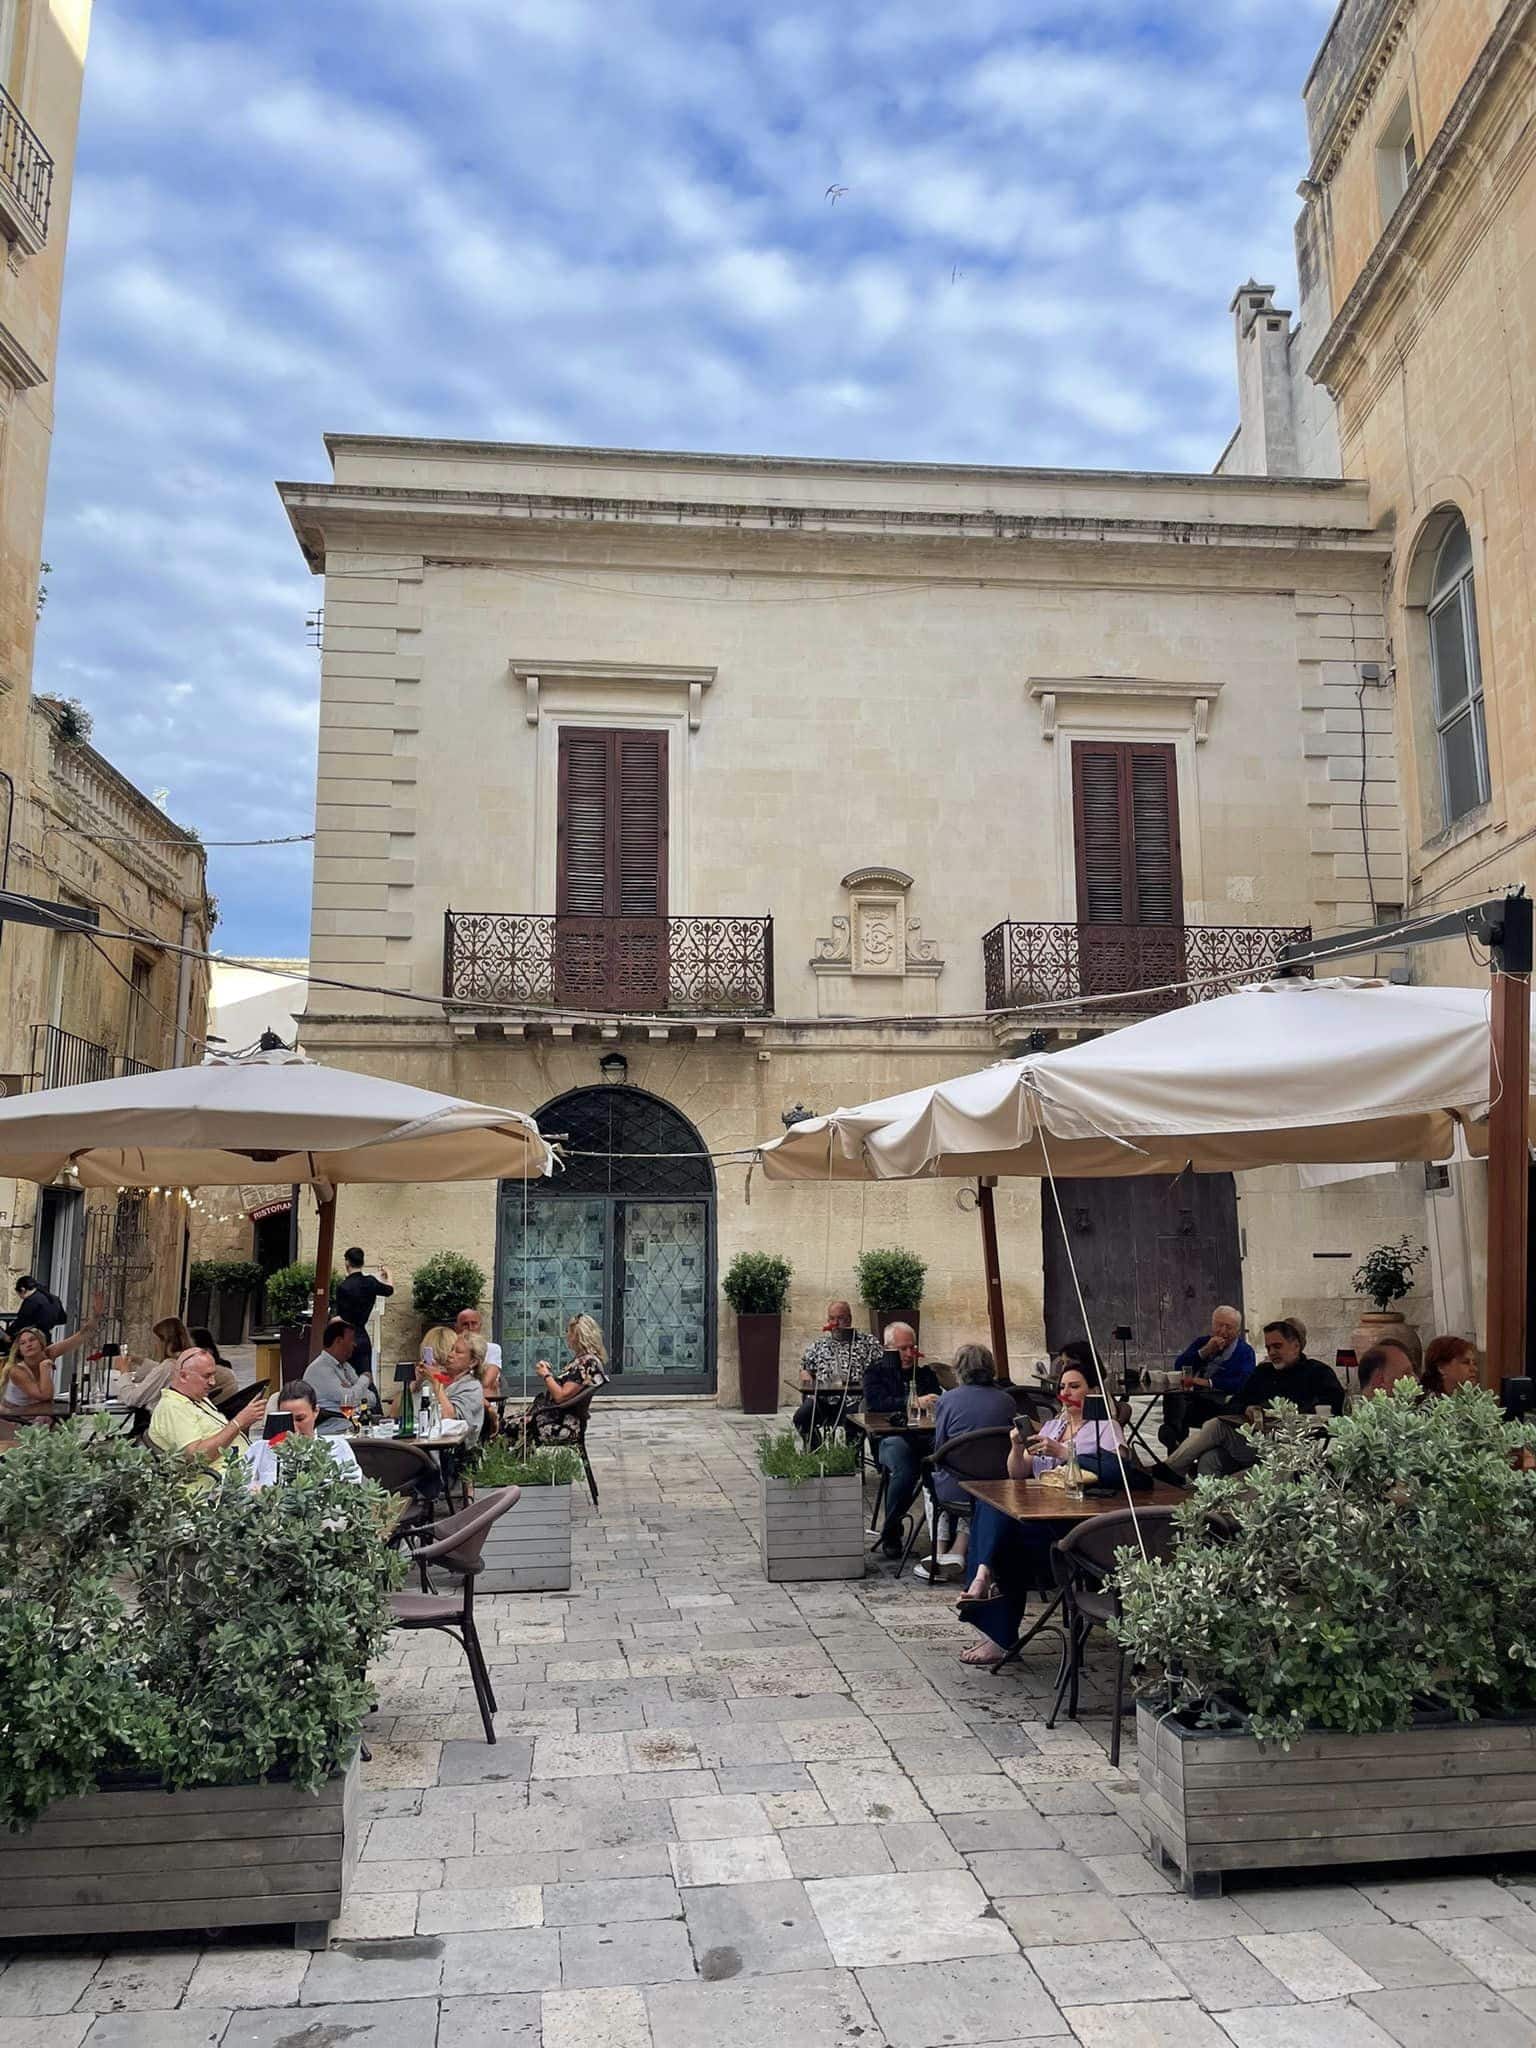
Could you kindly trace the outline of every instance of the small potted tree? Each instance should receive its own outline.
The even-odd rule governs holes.
[[[186,1321],[190,1327],[210,1326],[213,1312],[213,1297],[219,1271],[224,1262],[215,1260],[193,1260],[189,1268],[186,1310]]]
[[[384,1540],[392,1508],[377,1488],[349,1483],[321,1444],[290,1438],[280,1452],[284,1484],[252,1490],[238,1454],[228,1452],[218,1483],[189,1488],[184,1467],[111,1435],[74,1426],[22,1432],[0,1468],[0,1690],[7,1732],[0,1750],[0,1894],[6,1898],[6,1935],[93,1938],[294,1922],[306,1944],[323,1947],[360,1844],[353,1810],[359,1729],[374,1700],[367,1667],[391,1633],[390,1594],[406,1567]]]
[[[1351,1286],[1372,1303],[1372,1310],[1362,1315],[1352,1340],[1359,1355],[1388,1335],[1406,1340],[1413,1356],[1419,1357],[1421,1348],[1419,1334],[1393,1307],[1411,1293],[1415,1271],[1428,1254],[1425,1246],[1413,1244],[1406,1234],[1398,1243],[1378,1246],[1369,1252],[1353,1276]]]
[[[425,1330],[437,1325],[452,1327],[457,1315],[466,1308],[478,1308],[485,1291],[486,1277],[482,1267],[460,1253],[445,1251],[431,1255],[412,1275],[412,1305]]]
[[[723,1280],[722,1289],[737,1318],[741,1407],[748,1414],[773,1414],[778,1409],[782,1320],[793,1267],[780,1256],[764,1252],[744,1252],[737,1254]]]
[[[278,1330],[284,1380],[301,1378],[309,1361],[309,1313],[312,1307],[315,1269],[313,1262],[297,1262],[277,1270],[266,1279],[266,1307],[269,1321]]]
[[[211,1325],[219,1344],[238,1344],[244,1341],[248,1302],[262,1282],[262,1269],[253,1261],[245,1260],[211,1261],[215,1274],[213,1311],[216,1319]]]
[[[916,1333],[920,1327],[920,1308],[927,1268],[926,1263],[909,1251],[893,1248],[866,1250],[858,1259],[857,1274],[860,1297],[870,1311],[870,1328],[878,1338],[892,1321],[907,1322]]]
[[[480,1451],[473,1476],[477,1493],[512,1486],[521,1488],[521,1499],[489,1531],[483,1553],[484,1568],[477,1581],[477,1590],[484,1592],[568,1591],[572,1581],[571,1515],[572,1488],[585,1479],[580,1458],[574,1449],[558,1447],[539,1448],[524,1458],[507,1442],[494,1441]]]
[[[859,1452],[846,1441],[826,1439],[813,1451],[804,1451],[792,1431],[760,1435],[756,1451],[762,1475],[760,1549],[765,1577],[772,1582],[862,1578],[865,1570],[865,1539]]]
[[[1258,1443],[1260,1462],[1234,1478],[1203,1478],[1175,1514],[1177,1545],[1163,1560],[1122,1550],[1116,1578],[1124,1616],[1114,1627],[1138,1676],[1138,1765],[1143,1814],[1155,1844],[1191,1890],[1219,1890],[1227,1872],[1521,1853],[1531,1830],[1516,1787],[1536,1779],[1536,1582],[1536,1473],[1518,1467],[1536,1452],[1536,1423],[1506,1424],[1493,1396],[1472,1387],[1427,1402],[1407,1379],[1326,1428],[1280,1404]]]

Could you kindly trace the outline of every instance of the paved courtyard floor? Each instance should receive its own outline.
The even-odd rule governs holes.
[[[461,1662],[443,1639],[409,1637],[384,1660],[365,1801],[368,1825],[349,1905],[329,1953],[312,1956],[238,1935],[201,1945],[12,1952],[0,1976],[0,2048],[694,2048],[1013,2048],[1025,2042],[1129,2048],[1530,2048],[1536,2043],[1536,1871],[1236,1888],[1226,1900],[1191,1902],[1172,1890],[1142,1852],[1129,1732],[1124,1771],[1110,1769],[1103,1712],[1049,1732],[1041,1725],[1054,1651],[1001,1678],[961,1670],[951,1594],[872,1572],[861,1584],[767,1585],[757,1565],[753,1425],[702,1407],[609,1403],[594,1421],[601,1513],[579,1512],[572,1593],[494,1597],[481,1607],[500,1706],[497,1746],[484,1744]]]

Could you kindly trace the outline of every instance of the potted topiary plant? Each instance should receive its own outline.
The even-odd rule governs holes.
[[[193,1260],[189,1266],[186,1311],[186,1321],[191,1328],[211,1325],[213,1295],[222,1261],[213,1260]]]
[[[1359,1355],[1386,1336],[1404,1339],[1416,1360],[1422,1354],[1418,1331],[1396,1312],[1393,1305],[1410,1295],[1415,1271],[1428,1254],[1425,1246],[1413,1244],[1406,1234],[1397,1244],[1381,1245],[1369,1252],[1352,1278],[1351,1287],[1374,1304],[1372,1310],[1362,1315],[1351,1341]]]
[[[412,1275],[412,1305],[424,1329],[439,1325],[452,1326],[457,1315],[465,1308],[478,1308],[485,1290],[486,1277],[482,1268],[470,1258],[455,1252],[445,1251],[431,1255]]]
[[[212,1326],[219,1344],[239,1344],[244,1340],[249,1299],[261,1285],[262,1271],[259,1265],[248,1260],[211,1261],[215,1274],[214,1314],[216,1319]]]
[[[741,1407],[748,1414],[769,1414],[777,1412],[782,1322],[793,1267],[780,1256],[764,1252],[739,1252],[722,1281],[722,1290],[737,1317]]]
[[[870,1311],[870,1330],[878,1337],[892,1321],[908,1322],[916,1333],[920,1327],[920,1308],[927,1268],[926,1263],[910,1252],[894,1248],[867,1250],[858,1257],[857,1274],[860,1297]]]
[[[389,1594],[406,1568],[384,1539],[390,1508],[380,1490],[343,1479],[324,1445],[290,1438],[280,1453],[285,1483],[253,1491],[239,1455],[228,1453],[219,1483],[189,1489],[184,1468],[113,1435],[71,1426],[23,1431],[0,1467],[0,1697],[5,1701],[6,1739],[0,1746],[0,1870],[8,1936],[96,1937],[293,1921],[309,1944],[323,1946],[359,1845],[353,1807],[359,1729],[374,1700],[367,1667],[391,1633]]]
[[[309,1314],[312,1307],[315,1269],[313,1262],[300,1261],[279,1269],[268,1277],[266,1283],[266,1305],[268,1320],[278,1329],[284,1379],[301,1378],[309,1361]],[[333,1272],[330,1285],[333,1292],[338,1278]]]
[[[522,1457],[509,1443],[494,1441],[479,1451],[473,1479],[477,1493],[517,1485],[522,1491],[518,1503],[493,1526],[486,1539],[478,1592],[562,1591],[570,1589],[572,1578],[571,1523],[572,1488],[585,1478],[578,1452],[564,1447],[542,1448]]]
[[[1536,1453],[1536,1424],[1507,1425],[1492,1396],[1472,1387],[1428,1402],[1408,1379],[1327,1426],[1277,1406],[1257,1464],[1235,1478],[1203,1479],[1175,1514],[1179,1540],[1170,1558],[1148,1561],[1122,1550],[1117,1582],[1124,1615],[1115,1629],[1139,1675],[1138,1758],[1143,1813],[1156,1844],[1190,1889],[1219,1889],[1226,1871],[1518,1852],[1528,1844],[1529,1820],[1512,1787],[1536,1777],[1536,1585],[1529,1564],[1536,1538],[1536,1475],[1514,1468],[1521,1453]]]
[[[792,1430],[758,1437],[757,1456],[762,1478],[760,1529],[760,1549],[765,1577],[772,1582],[862,1578],[866,1567],[859,1451],[847,1442],[826,1440],[815,1451],[804,1451]]]

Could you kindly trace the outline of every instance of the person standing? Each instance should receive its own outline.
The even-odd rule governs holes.
[[[355,1245],[344,1252],[345,1274],[335,1289],[332,1305],[333,1315],[342,1319],[354,1329],[354,1341],[351,1362],[357,1374],[366,1376],[371,1374],[373,1352],[368,1325],[378,1299],[392,1297],[394,1291],[388,1266],[380,1264],[377,1277],[364,1272],[365,1252]]]
[[[66,1319],[66,1311],[59,1299],[32,1275],[26,1274],[16,1280],[15,1290],[20,1298],[19,1306],[11,1318],[10,1339],[13,1344],[25,1328],[35,1328],[41,1333],[46,1344],[50,1340],[52,1331]]]

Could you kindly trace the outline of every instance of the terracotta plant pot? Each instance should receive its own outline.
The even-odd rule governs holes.
[[[1416,1364],[1422,1364],[1422,1343],[1418,1331],[1394,1311],[1364,1313],[1351,1337],[1351,1344],[1358,1358],[1384,1338],[1391,1338],[1406,1344]]]
[[[774,1414],[778,1409],[782,1315],[778,1313],[739,1314],[737,1320],[741,1408],[747,1414]]]

